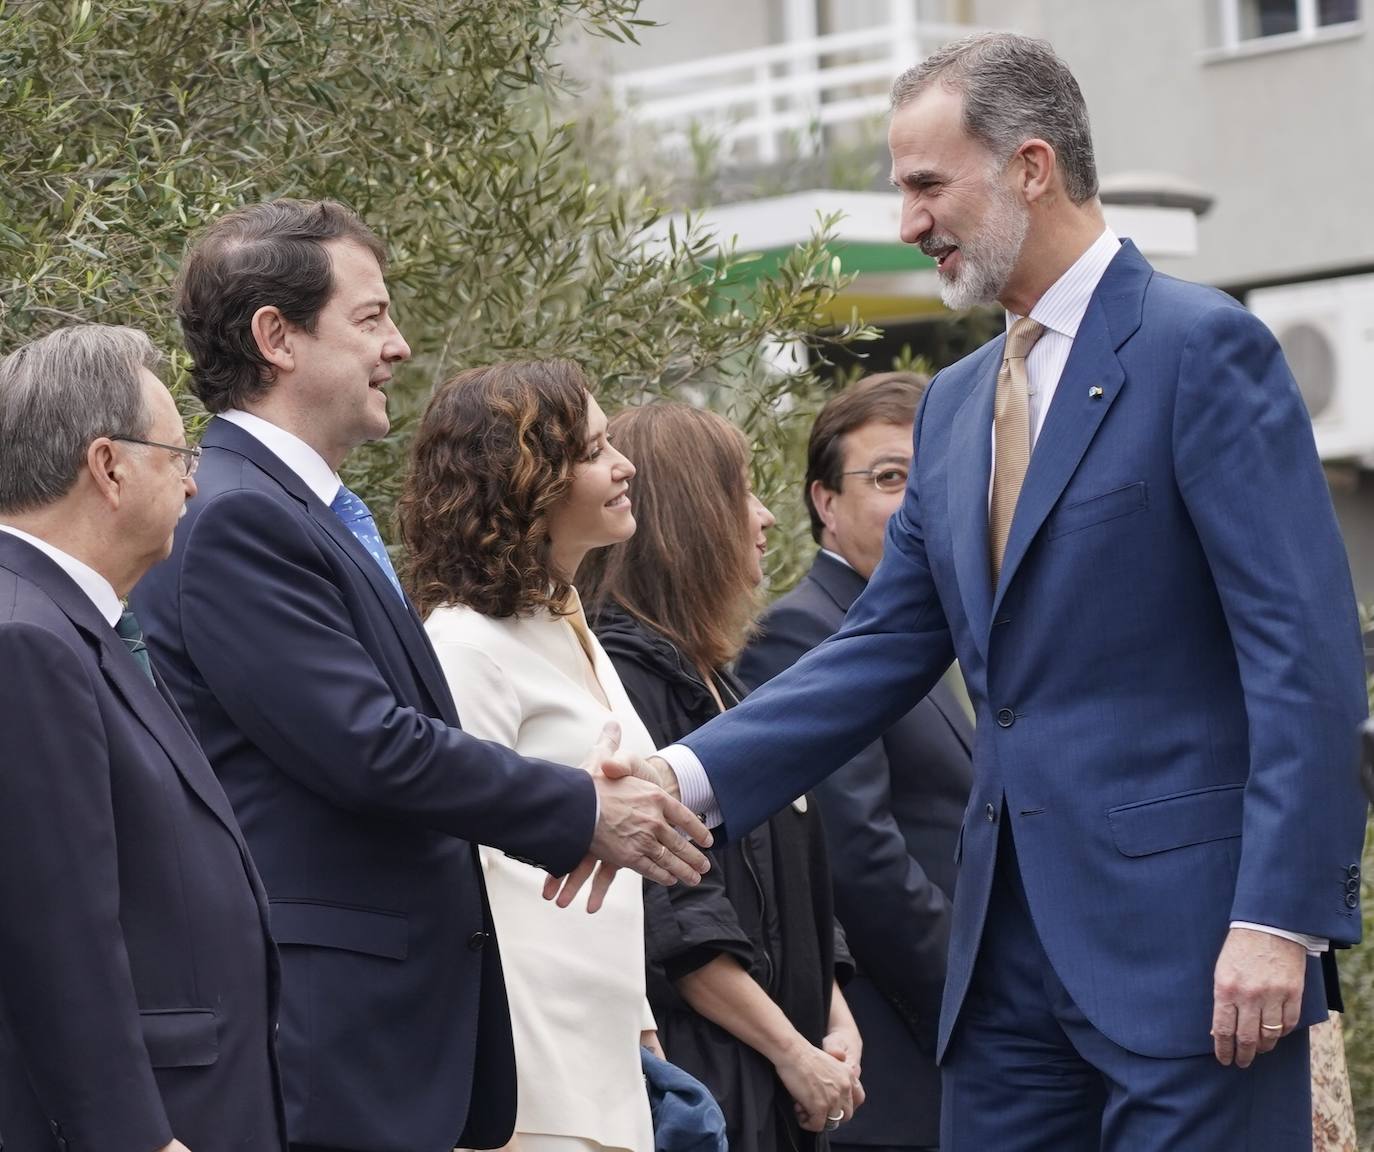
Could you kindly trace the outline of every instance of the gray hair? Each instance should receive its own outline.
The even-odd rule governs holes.
[[[103,435],[146,436],[151,423],[142,392],[139,368],[155,370],[162,359],[144,332],[128,327],[91,324],[62,328],[20,347],[0,361],[0,496],[0,514],[27,512],[50,505],[65,496],[77,479],[90,443]]]
[[[1005,162],[1026,139],[1041,138],[1054,148],[1069,197],[1079,205],[1098,195],[1098,183],[1088,113],[1076,79],[1046,41],[996,31],[968,36],[946,45],[898,77],[890,95],[894,111],[912,102],[936,81],[963,98],[963,126],[968,135],[988,148],[999,162]]]

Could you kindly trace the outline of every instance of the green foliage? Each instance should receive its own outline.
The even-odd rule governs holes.
[[[688,387],[741,419],[759,446],[763,494],[783,481],[771,458],[818,393],[812,372],[771,368],[758,354],[765,340],[799,340],[844,280],[821,234],[765,281],[741,284],[742,255],[718,249],[689,226],[657,244],[643,238],[660,211],[649,191],[596,176],[564,112],[574,99],[553,55],[566,28],[633,41],[638,0],[330,0],[108,0],[0,2],[0,349],[74,319],[129,323],[145,328],[169,353],[180,347],[169,305],[171,280],[189,234],[234,205],[283,195],[336,198],[355,207],[387,241],[396,314],[416,354],[392,393],[393,434],[350,460],[347,481],[363,491],[383,522],[401,479],[408,426],[435,383],[462,367],[515,357],[559,354],[582,362],[608,407]],[[174,360],[173,380],[183,379],[184,361]]]

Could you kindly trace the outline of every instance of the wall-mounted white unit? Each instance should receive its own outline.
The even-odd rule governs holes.
[[[1260,289],[1248,293],[1246,304],[1275,333],[1297,381],[1312,419],[1318,450],[1323,460],[1374,458],[1374,275],[1360,275]]]

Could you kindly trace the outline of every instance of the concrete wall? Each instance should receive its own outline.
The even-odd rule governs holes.
[[[1200,224],[1198,256],[1162,267],[1193,279],[1230,286],[1350,271],[1374,265],[1374,13],[1366,0],[1366,32],[1355,38],[1217,60],[1207,55],[1215,34],[1215,0],[1099,0],[982,0],[971,5],[976,23],[1019,29],[1049,38],[1075,71],[1091,110],[1101,175],[1138,170],[1158,170],[1181,176],[1215,195],[1217,203]]]
[[[655,21],[658,26],[638,30],[640,45],[597,41],[594,48],[612,71],[624,72],[694,60],[713,55],[767,46],[781,40],[781,19],[776,0],[642,0],[638,18]]]

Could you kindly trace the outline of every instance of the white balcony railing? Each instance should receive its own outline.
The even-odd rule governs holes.
[[[684,145],[694,128],[718,142],[724,161],[755,160],[764,164],[777,161],[789,145],[802,154],[810,151],[825,128],[879,117],[887,110],[891,80],[944,42],[977,30],[971,26],[920,21],[915,0],[892,0],[886,24],[621,74],[612,81],[617,102],[636,122],[657,126],[663,145]]]

